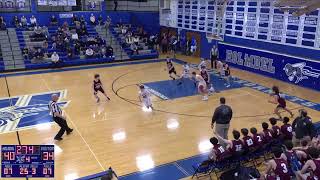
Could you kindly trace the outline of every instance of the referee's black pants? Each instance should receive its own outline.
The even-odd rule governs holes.
[[[213,69],[217,69],[217,56],[213,55],[211,55],[211,68]]]
[[[55,137],[56,138],[61,138],[65,132],[66,131],[67,133],[71,132],[71,128],[69,128],[69,127],[66,120],[62,118],[58,117],[53,117],[54,121],[60,126],[60,130],[59,131]]]

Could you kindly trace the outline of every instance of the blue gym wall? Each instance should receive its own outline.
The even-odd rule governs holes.
[[[229,59],[229,64],[234,67],[259,74],[273,78],[293,84],[300,86],[306,87],[311,89],[320,90],[320,50],[316,50],[278,44],[270,43],[259,41],[225,36],[224,41],[219,43],[219,59],[226,60],[228,50],[242,54],[240,58],[233,61]],[[274,72],[268,72],[262,67],[249,67],[244,63],[246,55],[248,57],[257,57],[257,59],[272,59],[272,67],[274,67]],[[206,33],[198,32],[201,36],[200,56],[203,58],[210,58],[210,51],[213,45],[219,42],[213,40],[213,41],[209,43],[206,37]],[[285,70],[289,70],[284,67],[288,64],[292,66],[297,66],[302,70],[296,76],[292,76],[292,80],[286,73]],[[182,29],[180,32],[180,36],[185,36],[189,30]],[[303,77],[302,81],[297,81],[297,77]]]

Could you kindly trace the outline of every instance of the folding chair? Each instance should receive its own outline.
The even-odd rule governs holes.
[[[214,163],[208,160],[207,160],[205,161],[204,161],[200,163],[193,165],[192,166],[194,170],[194,175],[193,173],[192,179],[195,175],[197,178],[201,177],[208,176],[210,177],[210,180],[212,180],[211,175],[212,169],[214,165]]]

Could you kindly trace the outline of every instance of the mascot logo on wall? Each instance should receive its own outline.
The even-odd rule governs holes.
[[[294,83],[296,84],[305,79],[307,79],[310,77],[319,78],[320,74],[320,70],[314,69],[312,67],[308,66],[307,67],[305,62],[301,62],[303,63],[297,63],[293,64],[287,63],[283,69],[288,77],[289,81],[295,81]]]

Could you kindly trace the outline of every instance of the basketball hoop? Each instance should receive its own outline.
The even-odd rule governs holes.
[[[211,44],[212,40],[219,41],[223,41],[223,35],[214,34],[210,33],[208,33],[207,32],[206,37],[208,41],[209,44],[210,42]]]

